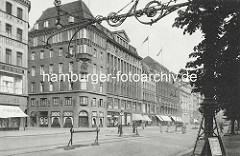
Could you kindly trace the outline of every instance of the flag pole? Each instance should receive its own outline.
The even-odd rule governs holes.
[[[148,57],[149,55],[149,35],[148,37]]]
[[[163,51],[161,51],[161,62],[163,66]]]

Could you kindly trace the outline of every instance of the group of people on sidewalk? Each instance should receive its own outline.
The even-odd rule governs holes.
[[[184,123],[181,127],[181,130],[183,134],[186,133],[186,126]],[[161,133],[164,131],[162,129],[163,125],[160,121],[158,124],[160,129],[160,133]],[[169,121],[166,126],[167,126],[166,131],[165,132],[169,132],[170,125]],[[175,131],[177,131],[177,125],[175,122],[176,129],[175,127]]]
[[[133,122],[132,126],[133,130],[133,134],[134,133],[138,135],[138,125],[142,125],[141,126],[143,130],[146,126],[146,123],[144,122],[139,123],[137,122]],[[118,124],[118,134],[121,136],[123,133],[123,126],[120,124]],[[163,128],[164,124],[160,122],[158,124],[160,131],[161,134],[163,132]],[[186,133],[186,126],[184,123],[181,127],[181,130],[183,134]],[[166,125],[166,131],[164,132],[169,132],[170,127],[170,123],[168,122]],[[177,131],[177,124],[175,124],[176,128],[175,131]]]

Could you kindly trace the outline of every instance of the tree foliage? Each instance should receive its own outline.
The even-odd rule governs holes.
[[[240,0],[191,0],[187,8],[178,12],[178,16],[175,20],[173,26],[179,28],[184,29],[183,33],[193,34],[197,31],[202,31],[203,39],[200,43],[193,48],[193,52],[188,57],[195,59],[187,63],[186,66],[189,70],[189,72],[198,74],[198,78],[196,82],[192,84],[195,92],[200,92],[207,98],[214,98],[217,102],[220,108],[227,110],[227,115],[234,119],[240,112]]]

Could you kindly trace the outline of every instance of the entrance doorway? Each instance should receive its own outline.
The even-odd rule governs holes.
[[[81,111],[79,114],[79,127],[89,127],[88,118],[88,113],[85,111]]]

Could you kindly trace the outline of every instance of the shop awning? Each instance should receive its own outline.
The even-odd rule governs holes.
[[[170,118],[170,117],[162,115],[159,116],[161,117],[163,121],[172,121]]]
[[[143,117],[145,120],[146,121],[152,121],[147,115],[143,115]]]
[[[175,122],[177,122],[177,117],[175,116],[171,116],[171,119]]]
[[[182,122],[184,121],[180,118],[182,117],[176,117],[179,119],[176,119],[180,122]]]
[[[156,115],[157,117],[160,121],[165,121],[158,115]]]
[[[22,117],[26,117],[29,115],[27,115],[17,106],[0,106],[0,118],[9,118]]]
[[[133,121],[137,121],[141,120],[145,121],[145,118],[140,114],[132,114],[132,119]]]
[[[183,122],[183,121],[180,117],[172,116],[171,117],[174,121],[175,122]]]

